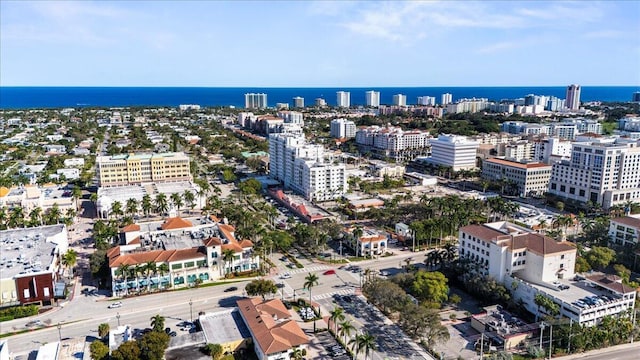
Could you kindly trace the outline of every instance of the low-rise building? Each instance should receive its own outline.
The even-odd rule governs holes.
[[[304,332],[295,321],[291,319],[291,314],[279,299],[263,300],[259,298],[239,299],[237,305],[240,313],[252,337],[255,354],[259,360],[288,360],[293,352],[297,349],[305,349],[309,343],[309,339]]]
[[[482,168],[482,178],[491,181],[497,181],[504,180],[513,182],[517,187],[519,195],[524,197],[531,196],[542,195],[547,191],[551,174],[552,166],[547,164],[535,162],[523,163],[504,159],[492,158],[484,161]]]
[[[516,348],[534,335],[534,330],[524,322],[505,310],[499,305],[484,307],[482,313],[471,315],[471,327],[489,338],[492,344],[498,348],[508,351]]]
[[[355,256],[368,257],[378,256],[387,252],[388,246],[388,235],[372,228],[364,227],[352,227],[344,230],[345,237],[345,246],[346,246],[355,252]]]
[[[193,286],[198,283],[218,280],[227,274],[253,271],[258,268],[260,259],[253,251],[253,243],[249,240],[236,240],[234,227],[223,223],[215,217],[206,217],[186,219],[176,217],[160,222],[133,224],[122,229],[120,235],[120,244],[106,252],[112,280],[112,291],[115,295],[154,289],[164,289],[170,287],[178,287]],[[145,265],[153,263],[156,269],[164,268],[165,271],[132,272],[131,269]],[[233,251],[233,259],[223,259],[225,250]]]
[[[431,157],[427,158],[426,161],[433,164],[451,168],[454,171],[466,170],[476,168],[476,158],[479,145],[478,141],[470,140],[465,136],[441,134],[437,139],[431,139]]]
[[[84,166],[85,162],[84,158],[70,158],[64,160],[64,166],[68,168],[81,168]]]
[[[632,247],[639,243],[640,229],[640,215],[629,215],[629,216],[614,218],[610,220],[609,233],[609,240],[611,244],[622,245]]]

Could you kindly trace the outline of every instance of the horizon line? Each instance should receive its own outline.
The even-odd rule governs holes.
[[[120,86],[108,85],[0,85],[0,88],[93,88],[200,88],[204,89],[209,88],[248,89],[246,88],[261,89],[316,89],[320,88],[331,89],[349,88],[362,89],[368,89],[372,90],[390,88],[520,88],[543,87],[553,88],[562,87],[566,87],[574,84],[566,84],[564,85],[441,85],[419,86],[404,86],[400,85],[388,86],[349,86],[345,85],[339,86],[191,86],[181,85],[177,86],[173,85],[124,85]],[[635,87],[640,89],[640,84],[634,85],[591,85],[575,84],[584,87]]]

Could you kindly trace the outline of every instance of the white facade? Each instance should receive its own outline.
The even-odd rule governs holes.
[[[331,121],[330,126],[330,133],[331,137],[336,138],[354,138],[356,133],[356,126],[354,122],[350,120],[339,118],[340,119],[335,119]]]
[[[630,215],[624,217],[611,219],[610,222],[609,232],[610,244],[623,245],[632,247],[639,243],[640,229],[640,215]]]
[[[566,107],[571,110],[578,110],[580,106],[580,104],[581,86],[579,85],[572,84],[567,87],[566,96]]]
[[[572,143],[571,141],[563,140],[557,137],[552,137],[543,139],[534,143],[534,159],[546,163],[550,163],[552,158],[552,157],[569,159],[571,155]]]
[[[336,106],[338,107],[342,107],[346,108],[350,107],[350,92],[341,91],[337,91],[339,92],[336,92]]]
[[[366,106],[373,107],[379,107],[380,105],[380,92],[376,91],[367,91],[365,94]]]
[[[293,107],[296,108],[304,108],[304,98],[300,97],[294,97],[293,100]]]
[[[547,191],[551,174],[551,165],[540,163],[522,163],[494,158],[496,159],[488,159],[483,162],[482,175],[484,179],[496,181],[501,179],[512,181],[517,185],[519,196],[525,196],[542,195]]]
[[[379,156],[392,158],[396,161],[407,161],[426,153],[429,144],[430,134],[427,132],[417,130],[405,131],[398,127],[387,126],[387,127],[371,126],[358,130],[355,135],[356,141],[363,151],[370,151]]]
[[[85,161],[83,158],[70,158],[64,160],[64,166],[68,168],[73,167],[83,168]]]
[[[489,104],[488,99],[484,98],[474,98],[470,99],[461,99],[455,103],[452,104],[450,103],[446,105],[446,109],[447,113],[458,113],[469,112],[473,113],[481,111],[488,108]]]
[[[451,167],[453,171],[472,169],[476,167],[476,156],[479,145],[477,141],[470,141],[466,136],[450,135],[443,134],[436,139],[431,140],[431,156],[428,161],[435,164],[444,166]]]
[[[277,114],[278,117],[284,120],[284,123],[290,123],[300,125],[300,126],[304,126],[304,120],[303,113],[295,111],[279,111]]]
[[[322,107],[326,106],[326,100],[322,98],[316,98],[315,101],[315,106],[320,107]]]
[[[613,143],[603,138],[600,142],[574,143],[572,148],[571,161],[554,162],[550,182],[549,193],[584,203],[590,201],[595,204],[599,204],[606,209],[613,205],[625,203],[627,201],[640,201],[640,148],[637,140],[628,140],[618,139]]]
[[[444,106],[451,103],[452,101],[452,94],[448,93],[443,93],[441,97],[441,105]]]
[[[346,173],[344,164],[335,165],[325,160],[324,148],[320,145],[306,144],[304,137],[291,134],[275,134],[269,138],[270,160],[269,166],[271,177],[283,182],[285,188],[290,188],[304,196],[309,201],[322,201],[339,198],[346,193],[347,189]]]
[[[402,94],[395,94],[397,95],[393,95],[393,105],[398,106],[405,106],[407,105],[406,100],[406,95]]]
[[[267,107],[267,94],[263,93],[249,93],[245,94],[245,108],[250,109],[262,109]]]
[[[80,170],[76,168],[64,168],[56,170],[56,174],[60,176],[64,176],[66,180],[75,180],[79,178],[80,176]]]
[[[419,96],[417,99],[417,104],[419,105],[430,106],[434,106],[436,105],[436,101],[435,97],[425,96]]]

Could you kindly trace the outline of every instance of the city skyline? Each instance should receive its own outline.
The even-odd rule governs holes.
[[[286,87],[501,86],[565,86],[573,83],[585,86],[636,86],[640,81],[640,1],[583,2],[508,2],[455,2],[174,2],[79,2],[3,1],[0,5],[0,86],[119,86]]]

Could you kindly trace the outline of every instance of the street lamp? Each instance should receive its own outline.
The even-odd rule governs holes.
[[[189,301],[190,308],[190,312],[191,322],[193,322],[193,314],[192,307],[193,303],[191,298]]]
[[[546,324],[543,322],[541,322],[539,326],[540,326],[540,332],[541,330],[540,337],[540,344],[539,346],[541,350],[543,350],[542,346],[542,342],[543,332],[545,328]]]
[[[60,322],[58,322],[57,327],[59,335],[59,341],[60,343],[62,339],[61,338],[61,327],[62,327]]]
[[[118,325],[119,328],[120,326],[120,316],[119,311],[116,316]]]

